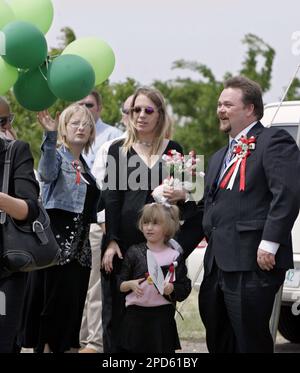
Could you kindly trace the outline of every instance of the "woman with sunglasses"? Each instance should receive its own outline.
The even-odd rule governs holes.
[[[103,278],[102,282],[104,289],[102,301],[103,305],[102,319],[103,331],[104,352],[118,352],[118,334],[119,324],[124,308],[124,299],[117,289],[118,277],[123,256],[126,251],[131,245],[140,243],[145,240],[137,224],[140,212],[145,204],[154,202],[152,195],[153,190],[162,183],[163,178],[162,155],[173,149],[182,154],[182,147],[177,143],[168,139],[170,132],[170,121],[166,109],[164,98],[160,92],[151,88],[144,87],[136,90],[130,106],[126,138],[111,145],[108,154],[106,177],[103,186],[106,220],[106,235],[102,251],[102,272]],[[170,203],[185,202],[186,194],[185,190],[168,190],[165,195]]]
[[[38,211],[37,201],[39,193],[39,187],[34,175],[33,164],[33,159],[28,144],[21,141],[16,141],[13,146],[11,160],[10,178],[8,194],[0,193],[0,209],[8,214],[20,224],[24,223],[31,223],[37,218],[39,210]],[[2,265],[0,256],[0,353],[9,353],[18,352],[20,348],[18,337],[20,329],[20,324],[24,300],[27,275],[23,272],[9,274]],[[2,186],[3,173],[5,156],[6,152],[7,140],[14,140],[15,138],[11,131],[12,116],[9,105],[4,98],[0,97],[0,185]],[[2,225],[0,231],[0,255],[1,253],[1,235],[5,233],[5,225]]]
[[[38,119],[45,131],[41,158],[39,164],[38,173],[42,183],[42,200],[49,215],[52,229],[61,248],[61,255],[59,265],[31,273],[29,278],[23,328],[24,339],[23,347],[34,347],[37,352],[64,352],[69,351],[76,352],[79,348],[79,334],[83,310],[89,281],[91,262],[91,252],[89,238],[89,232],[90,224],[96,221],[96,216],[100,192],[96,185],[96,182],[81,154],[88,151],[95,138],[95,123],[92,115],[86,107],[74,104],[66,108],[56,120],[52,119],[47,111],[38,113]],[[61,146],[56,148],[57,138]]]

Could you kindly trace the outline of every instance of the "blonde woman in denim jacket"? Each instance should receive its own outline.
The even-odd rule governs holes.
[[[91,222],[96,222],[96,215],[100,192],[96,186],[96,182],[81,154],[88,151],[95,138],[95,125],[93,117],[88,109],[77,104],[73,104],[64,110],[54,121],[47,111],[38,113],[38,119],[45,131],[41,158],[39,163],[38,172],[42,187],[42,199],[50,217],[52,229],[61,248],[60,265],[32,273],[28,284],[26,305],[24,314],[23,343],[24,347],[33,347],[38,352],[58,352],[77,351],[79,347],[79,334],[83,309],[89,280],[91,261],[91,253],[89,239],[89,227]],[[57,149],[57,141],[60,145]]]

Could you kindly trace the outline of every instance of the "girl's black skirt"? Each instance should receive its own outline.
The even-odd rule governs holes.
[[[120,336],[120,347],[122,352],[139,353],[174,353],[176,349],[181,349],[180,343],[177,330],[176,322],[174,318],[175,314],[175,307],[171,304],[154,307],[128,306],[121,325]]]

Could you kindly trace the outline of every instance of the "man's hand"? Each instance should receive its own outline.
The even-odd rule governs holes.
[[[269,271],[273,269],[275,265],[275,255],[265,251],[261,249],[258,249],[257,254],[257,262],[259,266],[262,270],[266,270]]]
[[[117,254],[120,259],[123,259],[123,257],[120,249],[116,241],[111,241],[108,246],[105,252],[103,257],[101,267],[107,272],[105,273],[110,273],[113,269],[113,259],[116,254]]]

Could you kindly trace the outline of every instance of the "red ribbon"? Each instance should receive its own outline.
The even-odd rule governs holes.
[[[79,161],[76,160],[72,162],[72,164],[76,172],[75,183],[75,184],[79,185],[80,183],[80,168]]]
[[[225,188],[229,182],[230,179],[232,175],[233,174],[237,164],[238,160],[236,160],[231,166],[228,172],[224,178],[223,178],[221,183],[220,184],[220,189],[225,189]]]
[[[173,283],[174,282],[174,278],[175,268],[174,264],[172,263],[169,267],[170,276],[169,283]]]
[[[249,145],[251,144],[255,144],[256,143],[256,139],[253,135],[249,138],[243,136],[239,139],[243,144],[247,144],[247,151],[245,155],[244,154],[240,165],[240,182],[239,191],[243,191],[245,190],[246,180],[245,182],[246,174],[246,161],[248,157],[252,153],[249,151],[254,149],[254,146],[250,147]],[[238,158],[236,160],[229,170],[225,177],[223,178],[221,184],[220,182],[220,187],[221,189],[225,189],[225,188],[228,184],[232,175],[233,174],[238,162]],[[238,144],[234,149],[234,153],[239,155],[242,151],[242,147]]]
[[[240,167],[240,187],[239,189],[240,191],[244,191],[245,189],[245,181],[246,167],[246,163],[247,155],[246,157],[242,159]]]

